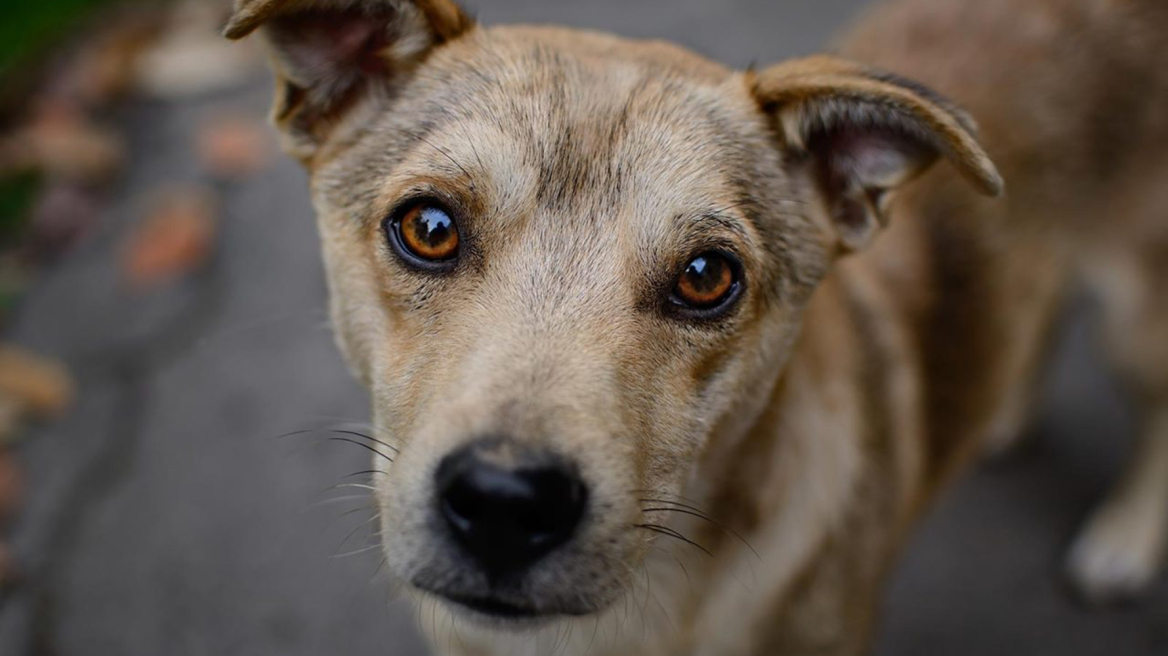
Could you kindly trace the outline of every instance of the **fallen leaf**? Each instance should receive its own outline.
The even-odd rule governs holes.
[[[106,181],[120,170],[125,160],[125,149],[122,139],[114,133],[94,125],[77,109],[64,103],[43,103],[37,110],[31,123],[7,139],[0,150],[4,161],[0,168],[11,170],[34,168],[65,179],[89,183]]]
[[[232,117],[218,117],[206,123],[197,136],[197,149],[201,162],[213,174],[222,178],[239,178],[252,174],[265,167],[271,161],[272,149],[271,138],[265,124],[252,119]]]
[[[12,397],[0,395],[0,449],[6,448],[16,442],[23,424],[23,414],[20,404]]]
[[[72,378],[63,365],[15,346],[9,345],[0,345],[0,399],[15,404],[19,414],[40,418],[56,416],[62,413],[72,401],[74,388]]]
[[[170,19],[170,27],[162,33],[153,47],[145,51],[138,60],[138,84],[140,89],[154,96],[169,99],[183,99],[220,90],[244,83],[259,67],[259,59],[252,47],[233,43],[223,38],[220,33],[227,14],[226,4],[201,0],[190,0],[177,4]]]
[[[130,235],[127,249],[124,254],[123,269],[131,283],[137,286],[153,285],[168,281],[190,272],[205,263],[211,253],[216,229],[214,194],[201,188],[189,188],[169,192],[158,201],[154,210]]]
[[[24,485],[23,473],[15,456],[10,449],[2,449],[0,453],[0,524],[6,523],[14,517],[22,504]],[[0,574],[0,581],[4,576]]]

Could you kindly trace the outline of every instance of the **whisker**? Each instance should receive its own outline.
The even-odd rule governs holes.
[[[477,140],[471,137],[468,129],[465,124],[459,123],[462,132],[467,144],[470,146],[478,164],[480,171],[486,171],[487,169],[475,144]]]
[[[378,543],[353,551],[334,555],[333,558],[342,558],[349,557],[370,551],[381,547],[381,543],[379,541]]]
[[[360,512],[372,511],[376,511],[376,507],[359,507],[361,508],[352,509],[345,512],[337,516],[335,521]]]
[[[377,491],[376,487],[368,485],[356,483],[341,483],[329,487],[322,491],[322,494],[334,490],[347,488],[356,489],[362,489],[372,491]]]
[[[374,571],[370,578],[371,583],[376,580],[381,571],[387,564],[387,559],[383,556],[379,563],[378,567]]]
[[[354,527],[346,536],[337,547],[336,552],[343,548],[348,541],[361,529],[365,527],[370,523],[380,517],[380,513],[374,516]],[[334,557],[337,555],[334,552]]]
[[[592,648],[595,642],[598,632],[600,625],[600,617],[599,615],[595,618],[594,625],[594,629],[588,644],[583,653],[586,654],[592,654]]]
[[[645,499],[644,502],[663,503],[673,503],[682,507],[676,508],[666,508],[662,507],[648,508],[641,510],[645,513],[654,512],[673,512],[693,516],[703,520],[711,524],[736,538],[745,546],[749,549],[758,560],[762,560],[760,555],[748,541],[734,530],[709,517],[703,513],[683,504],[673,502],[651,499]]]
[[[393,459],[374,448],[366,444],[353,439],[342,437],[330,437],[327,441],[346,442],[362,447],[392,463]]]
[[[646,610],[648,606],[649,598],[651,591],[651,578],[646,564],[642,561],[641,565],[645,578],[645,595],[640,608],[640,614],[642,629],[642,641],[647,640],[647,627]]]
[[[370,495],[365,494],[363,495],[349,495],[337,497],[333,497],[317,501],[310,504],[306,507],[304,513],[327,504],[331,504],[354,500],[370,501],[371,499]]]
[[[419,140],[435,149],[453,164],[473,183],[473,177],[467,169],[466,169],[451,156],[449,152],[439,147],[425,137],[423,136],[418,136]]]
[[[683,572],[687,585],[692,592],[692,582],[688,570],[679,558],[675,555],[659,546],[654,545],[653,548],[658,551],[672,558]]]
[[[394,452],[395,454],[400,453],[400,449],[389,444],[381,440],[366,434],[351,430],[327,429],[330,433],[345,434],[370,440],[387,448]]]
[[[700,516],[709,520],[709,516],[699,507],[676,501],[656,498],[643,498],[638,500],[643,503],[651,503],[675,505],[701,514]]]
[[[456,640],[458,641],[461,653],[470,653],[471,651],[467,646],[458,630],[457,621],[457,616],[451,612],[450,616],[451,618],[451,626],[452,632]]]
[[[647,528],[663,532],[671,536],[680,538],[684,536],[677,530],[666,526],[653,524],[638,524],[634,526],[643,528]]]
[[[326,433],[347,435],[370,440],[391,450],[395,453],[399,453],[400,449],[362,432],[352,430],[323,427],[319,428],[306,429],[293,431],[277,435],[272,438],[277,440],[300,435],[319,433]]]
[[[662,616],[670,626],[670,630],[675,633],[677,632],[677,627],[665,607],[661,602],[659,597],[656,593],[652,593],[652,598],[655,603],[662,614]],[[649,570],[646,566],[646,572]],[[651,587],[649,589],[651,593]]]
[[[700,550],[712,558],[714,554],[703,546],[672,529],[664,526],[653,524],[634,524],[634,527],[648,530],[652,532],[675,538]]]
[[[366,470],[355,472],[344,477],[345,479],[358,477],[358,476],[378,474],[388,475],[387,471],[376,469]]]

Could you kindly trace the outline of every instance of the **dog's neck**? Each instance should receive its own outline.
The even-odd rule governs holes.
[[[716,630],[751,617],[776,618],[775,612],[759,612],[752,590],[789,591],[775,596],[790,604],[793,595],[812,594],[797,585],[818,570],[853,563],[839,574],[838,596],[820,589],[814,594],[826,596],[798,608],[862,603],[842,596],[851,579],[882,577],[892,554],[889,548],[919,510],[925,473],[919,451],[921,424],[920,395],[911,372],[917,361],[904,332],[905,316],[888,312],[887,291],[871,271],[879,258],[863,257],[844,261],[818,288],[804,313],[803,328],[755,423],[739,439],[713,443],[693,484],[694,493],[732,533],[712,526],[688,525],[715,554],[709,567],[713,591],[693,601],[696,639],[718,641],[718,648],[736,654],[735,637]],[[784,619],[792,624],[787,634],[810,643],[860,639],[856,636],[821,635],[816,622],[796,614]],[[836,538],[844,534],[881,537],[858,544]]]

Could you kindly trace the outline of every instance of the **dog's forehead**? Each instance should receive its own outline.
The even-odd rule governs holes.
[[[469,175],[511,201],[530,203],[552,215],[596,215],[596,211],[634,204],[683,211],[701,203],[710,207],[730,205],[747,192],[743,174],[757,157],[758,137],[764,130],[760,113],[751,105],[740,80],[718,66],[667,44],[631,42],[601,35],[543,28],[495,29],[436,54],[422,72],[411,115],[425,118],[425,133],[410,158],[412,165]]]
[[[778,248],[789,221],[763,208],[783,206],[767,201],[785,192],[772,129],[750,94],[743,77],[675,46],[552,28],[494,28],[458,40],[433,53],[371,126],[313,176],[316,189],[325,194],[326,205],[375,221],[402,200],[437,186],[468,209],[467,218],[492,235],[505,235],[509,243],[553,233],[550,248],[610,248],[614,239],[630,245],[648,267],[663,266],[663,260],[709,243],[715,233],[750,250]]]

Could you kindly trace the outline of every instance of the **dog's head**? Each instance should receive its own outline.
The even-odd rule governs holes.
[[[276,119],[288,149],[309,168],[332,293],[332,313],[342,350],[372,394],[375,422],[400,451],[376,480],[387,560],[394,574],[481,617],[588,615],[606,607],[624,591],[653,535],[642,512],[648,500],[682,494],[703,453],[751,427],[780,375],[807,299],[837,255],[865,246],[883,223],[890,193],[943,156],[984,192],[997,192],[1001,181],[973,137],[969,120],[941,98],[913,84],[828,57],[800,60],[755,73],[735,73],[671,46],[553,28],[480,28],[449,0],[239,0],[227,35],[237,38],[260,29],[277,73]]]

